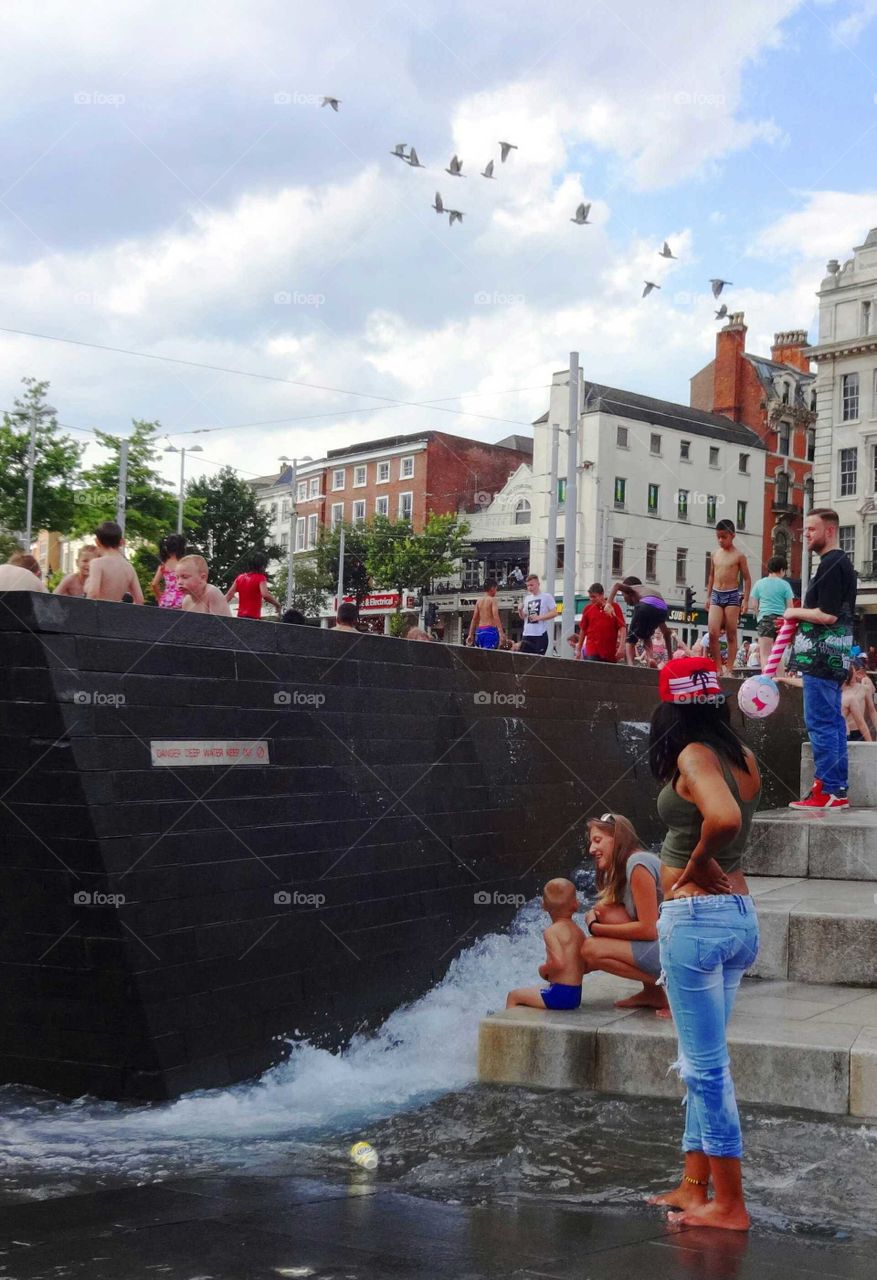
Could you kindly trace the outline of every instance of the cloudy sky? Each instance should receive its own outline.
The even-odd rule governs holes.
[[[141,355],[0,332],[0,408],[10,405],[24,374],[47,379],[62,423],[126,434],[132,418],[159,419],[175,445],[202,445],[191,473],[229,462],[246,475],[274,471],[278,454],[321,456],[330,447],[430,427],[491,440],[522,429],[546,408],[549,376],[577,348],[586,377],[687,403],[689,377],[712,356],[716,326],[708,278],[729,278],[728,305],[747,314],[750,350],[767,352],[774,330],[815,326],[815,292],[829,257],[845,258],[877,219],[877,0],[737,0],[721,6],[690,0],[473,1],[326,0],[313,6],[269,0],[78,0],[78,4],[5,0],[0,82],[5,129],[0,202],[0,326]],[[466,217],[452,228],[430,208],[436,190]],[[411,169],[389,155],[397,141],[415,145],[425,169]],[[569,222],[580,200],[593,202],[590,227]],[[463,158],[465,179],[443,172],[454,151]],[[656,252],[666,237],[679,258],[667,263]],[[342,99],[338,114],[318,105],[324,93]],[[518,145],[500,165],[500,139]],[[646,277],[663,287],[643,301]],[[493,156],[496,181],[478,174]]]

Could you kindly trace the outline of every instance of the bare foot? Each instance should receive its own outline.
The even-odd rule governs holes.
[[[615,1002],[615,1007],[623,1009],[640,1007],[651,1008],[657,1011],[666,1010],[669,1017],[669,1010],[667,998],[662,989],[655,987],[644,987],[641,991],[630,997]]]
[[[707,1195],[707,1188],[696,1186],[682,1182],[679,1186],[666,1193],[648,1198],[649,1204],[690,1211],[702,1208],[708,1204]],[[684,1215],[677,1215],[678,1219]]]
[[[719,1206],[715,1200],[689,1209],[679,1215],[671,1215],[674,1222],[678,1225],[693,1227],[709,1227],[728,1230],[745,1231],[750,1228],[750,1216],[743,1205]]]

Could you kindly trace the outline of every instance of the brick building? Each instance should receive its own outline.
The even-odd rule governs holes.
[[[716,357],[691,378],[690,403],[695,408],[720,414],[755,431],[768,451],[765,459],[764,512],[761,573],[772,554],[786,557],[789,577],[798,585],[802,573],[803,514],[812,506],[815,408],[815,377],[805,350],[808,345],[806,330],[794,330],[776,334],[769,359],[745,351],[747,329],[742,312],[732,314],[716,340]]]

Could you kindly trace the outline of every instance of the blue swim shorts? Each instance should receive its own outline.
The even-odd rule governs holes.
[[[493,626],[477,627],[475,642],[475,646],[484,649],[497,649],[499,646],[499,632],[497,627]]]
[[[738,588],[733,590],[723,591],[712,590],[710,603],[719,607],[740,607],[742,600],[742,593]]]
[[[546,1008],[556,1010],[566,1010],[578,1008],[581,1004],[582,992],[581,985],[572,985],[555,983],[541,991],[541,995]]]

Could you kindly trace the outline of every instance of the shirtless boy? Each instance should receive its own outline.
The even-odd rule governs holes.
[[[751,578],[746,557],[734,544],[735,526],[731,520],[725,519],[716,524],[716,534],[719,546],[712,554],[710,572],[706,590],[707,598],[710,654],[715,664],[718,676],[734,669],[738,646],[737,628],[740,614],[748,612]],[[723,664],[720,646],[720,633],[725,630],[728,644],[727,671],[723,671]],[[742,591],[739,585],[742,576]]]
[[[631,666],[635,665],[638,641],[642,643],[646,661],[651,666],[653,659],[652,635],[656,630],[660,630],[668,653],[673,653],[673,641],[667,622],[669,611],[666,602],[656,589],[645,586],[638,577],[630,576],[612,586],[603,609],[609,614],[613,613],[616,595],[621,594],[627,603],[633,607],[633,612],[627,632],[625,647],[626,663]]]
[[[97,547],[89,545],[81,548],[77,555],[76,570],[64,577],[55,589],[54,594],[63,596],[78,597],[86,597],[85,587],[89,574],[90,562],[100,554]]]
[[[556,878],[548,882],[543,891],[543,908],[550,915],[552,923],[543,935],[546,948],[546,962],[539,967],[539,976],[552,984],[546,988],[518,988],[508,994],[506,1008],[522,1006],[560,1010],[578,1008],[581,1002],[581,987],[585,966],[581,956],[581,947],[586,937],[581,928],[573,922],[572,916],[579,909],[575,887],[568,879]]]
[[[176,570],[178,584],[185,597],[182,607],[183,611],[204,614],[231,616],[231,610],[223,592],[208,582],[208,564],[202,556],[196,554],[182,557],[178,562]]]
[[[485,584],[482,595],[475,605],[466,643],[470,645],[474,642],[475,646],[484,649],[497,649],[506,639],[502,625],[496,598],[497,587],[495,581]]]
[[[870,742],[874,741],[873,728],[877,720],[873,700],[868,693],[859,670],[851,664],[842,688],[841,699],[841,708],[846,727],[848,740]]]
[[[91,560],[84,589],[87,599],[121,602],[126,594],[130,594],[134,603],[142,605],[144,601],[143,593],[135,571],[119,549],[125,544],[121,528],[115,521],[105,521],[94,532],[99,554]]]

